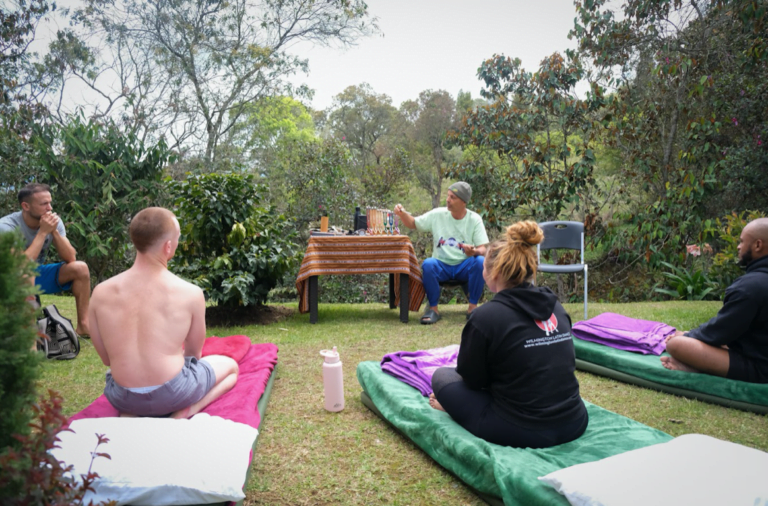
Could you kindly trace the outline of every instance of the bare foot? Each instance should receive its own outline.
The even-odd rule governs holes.
[[[431,393],[429,397],[429,403],[431,407],[437,410],[445,412],[445,409],[444,409],[436,398],[434,394],[435,393]]]
[[[87,325],[80,323],[79,323],[76,329],[76,334],[77,332],[78,336],[86,339],[90,339],[90,331]]]
[[[660,359],[664,367],[670,370],[675,370],[687,372],[692,372],[696,373],[701,371],[694,368],[683,363],[671,356],[662,356]]]

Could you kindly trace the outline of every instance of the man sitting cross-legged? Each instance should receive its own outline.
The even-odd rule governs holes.
[[[130,223],[129,233],[136,250],[136,260],[130,269],[98,285],[93,292],[90,308],[90,319],[93,344],[104,364],[112,368],[106,374],[105,396],[122,415],[190,417],[231,389],[237,381],[238,365],[231,357],[213,355],[200,358],[206,333],[205,320],[205,299],[201,289],[177,277],[167,269],[167,262],[174,256],[180,236],[180,226],[172,212],[162,208],[148,208],[139,212]]]
[[[482,218],[476,213],[467,209],[467,204],[471,198],[471,186],[465,182],[456,182],[449,187],[446,199],[446,207],[434,209],[418,217],[414,217],[399,204],[395,206],[394,213],[399,216],[405,226],[422,231],[432,232],[433,238],[433,255],[422,263],[422,279],[429,306],[421,320],[422,325],[436,323],[441,317],[438,310],[440,291],[439,283],[450,280],[467,282],[469,303],[467,317],[476,308],[484,289],[483,264],[486,246],[489,242]]]
[[[698,328],[685,332],[677,332],[667,339],[667,351],[670,356],[660,357],[664,367],[669,369],[710,374],[753,383],[768,383],[768,218],[760,218],[751,222],[743,229],[738,247],[739,263],[746,268],[746,274],[737,279],[726,291],[723,306],[716,316]]]

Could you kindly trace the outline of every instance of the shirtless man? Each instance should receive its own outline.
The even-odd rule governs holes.
[[[662,363],[667,369],[710,374],[752,383],[768,383],[768,218],[761,218],[752,221],[743,229],[738,247],[739,263],[746,268],[746,274],[740,277],[726,290],[723,307],[713,319],[697,328],[686,332],[677,332],[667,339],[667,351],[670,356],[661,357]]]
[[[111,368],[106,375],[105,396],[122,415],[145,416],[171,416],[175,418],[188,418],[231,389],[237,381],[238,365],[231,357],[213,355],[200,358],[206,333],[204,295],[200,288],[182,280],[167,270],[167,262],[174,256],[180,236],[180,226],[172,212],[162,208],[148,208],[139,212],[130,223],[129,233],[136,250],[136,260],[130,269],[98,285],[93,292],[90,308],[91,335],[93,344],[104,364]]]

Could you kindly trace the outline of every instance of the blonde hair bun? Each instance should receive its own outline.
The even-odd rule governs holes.
[[[509,243],[513,244],[522,242],[530,246],[534,246],[541,243],[544,239],[544,235],[542,230],[535,221],[529,220],[515,223],[506,228],[506,238]]]

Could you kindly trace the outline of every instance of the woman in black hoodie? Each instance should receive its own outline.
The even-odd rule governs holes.
[[[543,240],[543,232],[534,221],[522,221],[509,226],[504,239],[494,242],[488,249],[484,263],[484,278],[489,289],[496,294],[492,300],[474,310],[464,329],[456,368],[439,368],[432,377],[433,394],[429,397],[432,407],[443,410],[471,433],[492,443],[517,447],[544,448],[572,441],[584,432],[589,421],[586,408],[579,395],[579,385],[575,375],[575,357],[570,318],[550,289],[532,286],[538,263],[534,247]]]

